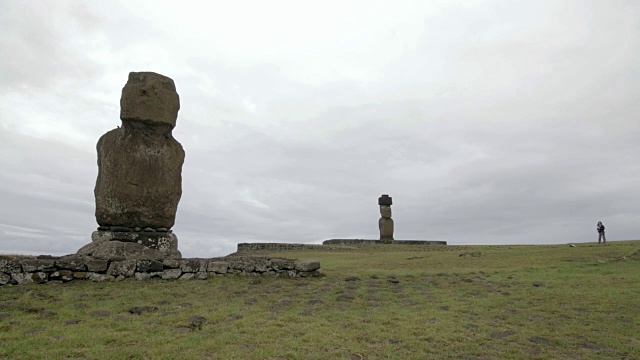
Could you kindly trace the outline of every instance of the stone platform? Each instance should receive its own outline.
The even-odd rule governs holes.
[[[386,240],[360,239],[332,239],[323,241],[323,245],[359,245],[382,244],[411,245],[447,245],[447,241],[425,240],[394,240],[390,241]]]
[[[183,257],[178,249],[178,240],[176,235],[171,232],[125,232],[103,231],[94,231],[91,237],[93,242],[78,250],[77,255],[110,258],[108,257],[121,256],[130,259],[153,259],[157,260],[166,259],[178,259]]]

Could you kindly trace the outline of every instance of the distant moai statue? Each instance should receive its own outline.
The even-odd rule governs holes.
[[[94,191],[96,204],[95,215],[99,228],[92,235],[93,243],[79,251],[80,255],[98,256],[113,256],[125,250],[129,255],[138,252],[133,244],[141,245],[147,249],[160,251],[157,257],[180,258],[181,254],[177,249],[177,238],[170,229],[174,224],[178,203],[182,195],[181,174],[185,153],[181,145],[171,134],[176,124],[180,101],[174,82],[171,78],[152,72],[131,72],[123,89],[120,101],[122,126],[105,133],[97,142],[98,174]],[[118,243],[128,243],[125,247]]]
[[[392,202],[392,198],[387,194],[383,194],[378,200],[378,204],[380,207],[380,211],[381,217],[379,221],[380,241],[387,243],[391,243],[394,239],[393,237],[394,227],[394,222],[392,218],[391,219],[392,214],[391,209]]]

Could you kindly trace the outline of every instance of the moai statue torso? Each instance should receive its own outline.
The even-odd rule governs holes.
[[[387,195],[383,195],[378,199],[378,203],[380,207],[380,211],[381,217],[379,221],[380,241],[387,242],[391,242],[395,239],[393,237],[394,227],[394,222],[392,218],[391,219],[392,214],[391,212],[392,198]]]

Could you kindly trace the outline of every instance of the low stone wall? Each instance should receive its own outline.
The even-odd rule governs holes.
[[[382,244],[387,244],[410,245],[447,245],[447,241],[421,240],[394,240],[390,242],[385,240],[379,240],[357,239],[332,239],[323,241],[323,245],[359,245]]]
[[[273,251],[292,250],[324,250],[331,249],[325,246],[314,244],[301,244],[279,243],[239,243],[237,247],[238,252],[246,251],[269,250]]]
[[[232,256],[219,258],[205,259],[149,260],[103,259],[71,255],[63,257],[41,256],[34,258],[18,258],[7,256],[0,256],[0,286],[28,283],[45,283],[51,281],[66,282],[76,280],[103,281],[122,280],[126,278],[134,278],[140,280],[145,280],[154,278],[168,280],[206,279],[212,276],[237,275],[254,276],[293,277],[315,277],[319,276],[320,263],[316,261],[303,262],[290,259],[247,257]]]

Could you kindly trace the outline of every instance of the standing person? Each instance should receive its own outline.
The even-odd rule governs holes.
[[[599,234],[598,241],[598,243],[606,243],[605,231],[605,227],[601,221],[600,220],[597,224],[597,230]]]

